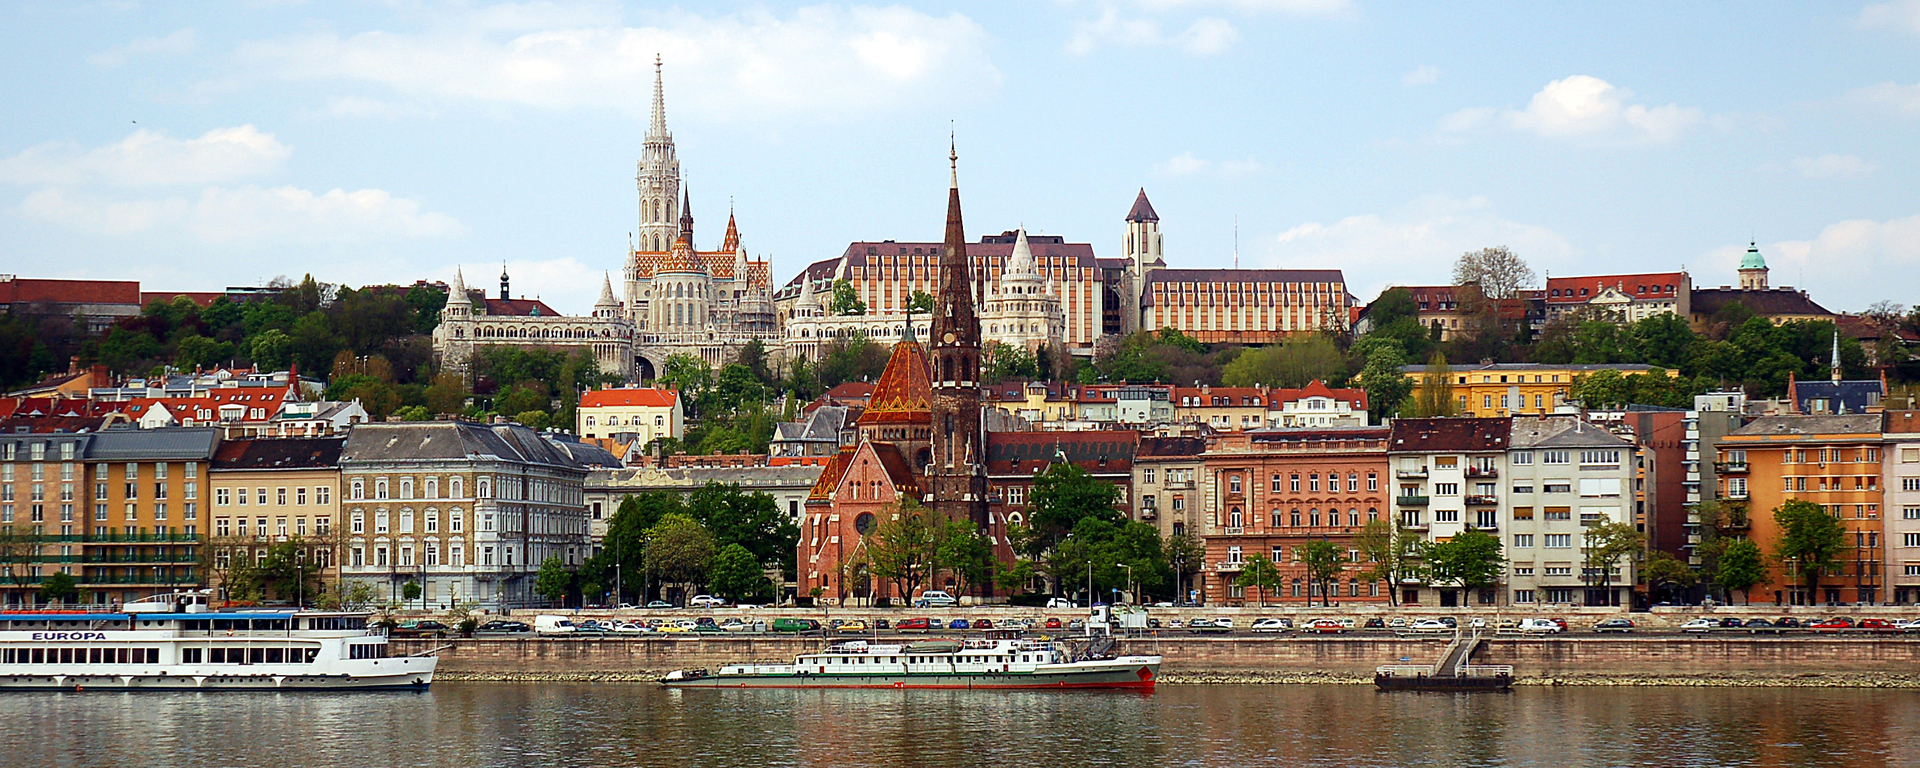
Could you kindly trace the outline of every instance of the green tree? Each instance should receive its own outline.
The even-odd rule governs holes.
[[[952,594],[964,595],[969,587],[989,583],[994,573],[994,561],[992,553],[992,543],[982,531],[969,520],[949,519],[938,529],[935,547],[935,572],[948,574]]]
[[[1447,540],[1424,547],[1427,571],[1432,581],[1441,584],[1457,584],[1467,593],[1494,586],[1503,572],[1505,565],[1500,538],[1483,531],[1468,529]]]
[[[832,287],[832,294],[829,302],[828,311],[834,315],[849,316],[862,315],[866,314],[867,306],[859,297],[857,290],[849,280],[843,278],[835,281]]]
[[[771,585],[764,572],[760,562],[744,547],[737,543],[724,546],[714,558],[710,571],[711,588],[716,595],[732,603],[748,602],[771,594]]]
[[[184,371],[190,371],[203,366],[219,365],[234,352],[232,343],[218,341],[196,334],[188,334],[175,342],[174,366]]]
[[[938,562],[938,546],[942,526],[936,515],[923,507],[914,498],[903,496],[883,513],[884,519],[875,521],[864,535],[864,545],[871,575],[894,584],[899,593],[911,599],[933,578]]]
[[[1415,399],[1413,416],[1419,418],[1459,416],[1460,408],[1453,394],[1453,376],[1444,354],[1436,351],[1421,374],[1421,381]]]
[[[1030,380],[1042,377],[1036,357],[1022,345],[1010,345],[991,340],[985,346],[986,363],[983,368],[984,375],[988,383],[997,383],[1010,380]]]
[[[1369,338],[1355,344],[1356,349],[1365,348],[1365,362],[1360,375],[1360,385],[1367,392],[1369,412],[1374,423],[1385,423],[1386,419],[1396,415],[1413,391],[1414,383],[1402,370],[1406,360],[1399,343],[1388,339]]]
[[[822,346],[820,364],[812,370],[815,384],[822,389],[853,381],[876,381],[883,372],[891,354],[890,348],[873,343],[862,333],[856,332],[850,335],[837,337]],[[802,370],[796,366],[796,377]]]
[[[1330,600],[1335,582],[1344,569],[1342,558],[1345,550],[1329,541],[1321,540],[1307,543],[1299,548],[1299,559],[1306,567],[1311,587],[1308,601],[1310,607],[1313,593],[1320,594],[1323,605],[1330,605]]]
[[[1112,484],[1098,480],[1070,462],[1057,462],[1034,478],[1030,498],[1031,509],[1029,520],[1042,550],[1051,548],[1067,536],[1083,519],[1092,518],[1117,523],[1123,518],[1115,507],[1119,490]]]
[[[1588,603],[1593,605],[1598,597],[1601,605],[1612,604],[1612,590],[1613,572],[1623,558],[1631,559],[1644,551],[1646,537],[1631,524],[1624,522],[1608,522],[1586,527],[1582,532],[1583,557],[1583,574],[1589,586]],[[1596,595],[1592,589],[1597,582],[1600,592]]]
[[[442,373],[435,376],[425,391],[425,407],[428,412],[434,414],[459,414],[465,412],[471,394],[462,376],[450,373]]]
[[[1454,284],[1458,286],[1475,285],[1483,296],[1493,299],[1506,299],[1515,297],[1521,290],[1535,285],[1536,275],[1524,260],[1505,245],[1463,253],[1457,260],[1453,272]]]
[[[1751,604],[1750,590],[1756,585],[1767,582],[1768,568],[1762,551],[1756,543],[1747,539],[1737,539],[1727,543],[1720,553],[1715,580],[1721,587],[1731,592],[1737,591],[1742,593],[1747,603]]]
[[[1700,574],[1687,563],[1667,552],[1656,550],[1648,553],[1640,575],[1648,586],[1652,597],[1657,600],[1660,595],[1672,589],[1686,590],[1698,583]]]
[[[737,362],[746,367],[756,381],[769,385],[778,384],[778,377],[773,371],[765,345],[758,337],[748,341],[741,349]]]
[[[1399,586],[1404,582],[1421,578],[1425,574],[1420,556],[1424,542],[1418,533],[1388,519],[1371,520],[1364,526],[1355,540],[1356,548],[1367,558],[1369,565],[1361,574],[1364,579],[1385,582],[1390,604],[1397,606]]]
[[[543,561],[537,573],[534,588],[536,594],[547,599],[550,603],[563,605],[575,586],[575,573],[565,565],[559,556],[555,555],[547,558]]]
[[[1281,344],[1247,350],[1225,366],[1222,372],[1223,382],[1230,386],[1247,386],[1264,385],[1283,388],[1298,388],[1316,380],[1338,387],[1347,379],[1347,358],[1327,334],[1297,334]]]
[[[704,580],[716,549],[714,537],[701,523],[692,517],[681,513],[669,513],[647,531],[644,560],[647,572],[664,583],[672,585],[690,586],[700,583]]]
[[[1201,572],[1205,566],[1205,548],[1201,541],[1189,531],[1183,529],[1168,535],[1162,542],[1162,550],[1173,572],[1174,603],[1185,602],[1187,595],[1187,574]]]
[[[763,568],[779,568],[790,577],[794,573],[799,530],[793,516],[782,510],[774,498],[766,493],[747,493],[738,486],[711,482],[687,495],[685,510],[713,534],[716,547],[724,548],[736,544],[745,548]]]
[[[1840,564],[1839,556],[1845,546],[1846,533],[1841,523],[1820,505],[1800,499],[1790,499],[1774,509],[1773,516],[1781,532],[1774,556],[1783,563],[1793,566],[1804,581],[1809,603],[1818,601],[1818,584],[1821,573]]]
[[[401,596],[404,601],[409,602],[419,599],[423,593],[421,585],[416,581],[412,580],[408,580],[401,585]]]
[[[1234,579],[1234,585],[1242,588],[1253,587],[1256,591],[1257,603],[1264,604],[1271,593],[1269,586],[1277,583],[1280,576],[1278,568],[1265,555],[1256,554],[1243,561],[1241,571]]]
[[[697,420],[704,415],[698,407],[706,398],[708,391],[714,387],[713,371],[703,359],[687,353],[678,353],[668,357],[664,362],[658,381],[679,392],[687,411],[686,416]]]
[[[253,577],[261,587],[266,596],[295,602],[300,605],[310,604],[324,589],[322,572],[317,559],[309,556],[310,543],[296,537],[291,540],[275,543],[269,547],[266,556],[254,570]]]
[[[44,580],[39,591],[42,599],[50,603],[67,603],[75,601],[79,595],[79,591],[75,578],[70,574],[64,571],[56,571]]]

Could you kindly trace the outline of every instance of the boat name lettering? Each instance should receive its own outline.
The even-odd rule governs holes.
[[[103,632],[33,632],[30,640],[41,641],[104,640],[108,639],[107,633]]]

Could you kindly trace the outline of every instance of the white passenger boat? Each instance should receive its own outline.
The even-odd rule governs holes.
[[[430,654],[390,658],[387,639],[364,612],[290,610],[208,611],[206,591],[161,596],[126,605],[121,612],[0,612],[0,689],[115,690],[176,689],[209,690],[296,690],[424,689],[431,683],[438,658]]]
[[[1007,689],[1153,689],[1162,658],[1158,655],[1074,655],[1057,643],[1015,639],[934,640],[899,644],[882,644],[857,641],[838,643],[820,652],[801,655],[791,664],[748,664],[723,666],[716,671],[684,670],[669,673],[661,682],[671,687],[784,688]]]

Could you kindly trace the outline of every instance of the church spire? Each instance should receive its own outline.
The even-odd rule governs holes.
[[[1839,332],[1837,326],[1833,336],[1832,348],[1830,357],[1831,381],[1837,384],[1842,381],[1842,373],[1840,355],[1840,345]]]
[[[664,109],[664,93],[662,73],[662,58],[656,53],[656,78],[653,91],[651,119],[648,135],[648,139],[658,138],[671,139],[667,133]]]
[[[980,375],[981,333],[957,183],[957,149],[950,147],[950,185],[944,247],[940,251],[937,291],[931,326],[931,373],[933,396],[932,497],[934,511],[951,520],[968,520],[987,536],[1001,535],[993,529],[986,502],[985,437],[982,427]]]
[[[690,190],[688,186],[683,184],[682,191],[683,197],[679,220],[679,237],[686,238],[690,245],[693,243],[693,229],[694,221],[690,208]]]

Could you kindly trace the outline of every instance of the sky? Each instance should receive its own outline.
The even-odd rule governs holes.
[[[0,272],[26,276],[140,280],[146,290],[213,290],[303,274],[352,286],[448,279],[459,266],[472,286],[496,290],[494,267],[505,264],[516,296],[539,296],[565,314],[587,314],[605,272],[617,273],[638,213],[633,176],[648,118],[655,55],[664,61],[666,101],[702,248],[717,248],[729,207],[737,214],[745,246],[784,282],[807,263],[839,255],[850,241],[941,239],[952,131],[968,230],[973,237],[1022,226],[1121,256],[1122,218],[1143,187],[1160,215],[1168,266],[1338,268],[1364,301],[1389,284],[1444,284],[1459,253],[1506,244],[1544,275],[1688,270],[1696,287],[1730,284],[1750,238],[1772,266],[1772,284],[1803,287],[1830,310],[1859,310],[1880,299],[1920,304],[1920,1],[1795,3],[1423,3],[1364,0],[1052,0],[854,4],[235,0],[230,2],[15,0],[0,6],[0,82]]]

